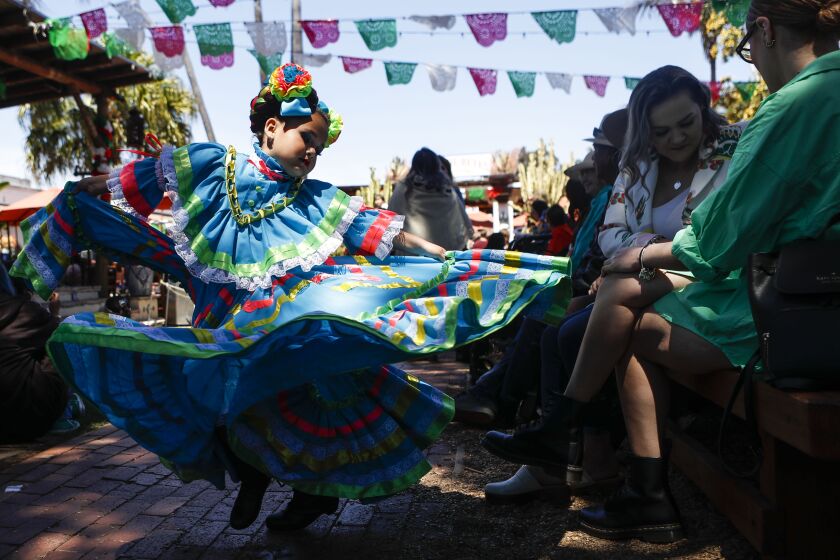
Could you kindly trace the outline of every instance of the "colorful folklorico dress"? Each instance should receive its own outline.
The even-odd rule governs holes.
[[[291,179],[274,159],[259,150],[249,158],[221,145],[207,143],[163,149],[159,157],[136,161],[114,172],[108,182],[112,205],[83,193],[73,194],[73,184],[24,225],[28,242],[12,273],[28,278],[42,297],[56,287],[73,252],[91,247],[122,263],[143,263],[179,280],[196,304],[192,328],[152,328],[123,317],[101,313],[81,313],[65,320],[48,343],[48,351],[59,370],[113,422],[155,453],[184,480],[208,479],[222,489],[227,457],[215,434],[217,426],[226,425],[230,448],[241,458],[292,487],[311,493],[352,498],[373,498],[398,492],[419,480],[430,468],[421,450],[438,436],[454,412],[451,398],[387,363],[468,343],[506,325],[525,307],[549,320],[562,316],[569,294],[567,259],[499,251],[449,252],[445,262],[419,257],[388,257],[403,217],[387,211],[364,208],[360,200],[322,181]],[[166,236],[144,220],[165,196],[171,197],[175,224]],[[343,245],[350,256],[330,257]]]

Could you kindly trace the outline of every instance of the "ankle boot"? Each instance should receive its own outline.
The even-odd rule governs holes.
[[[235,529],[243,529],[251,525],[259,515],[264,495],[271,481],[270,477],[254,467],[240,459],[231,453],[236,470],[241,483],[238,493],[230,514],[229,522],[231,527]]]
[[[265,522],[270,531],[286,531],[303,529],[312,523],[323,514],[332,514],[338,509],[339,499],[336,497],[307,494],[299,490],[294,490],[292,499],[282,513],[269,515]]]
[[[568,463],[576,461],[580,452],[579,437],[579,420],[585,404],[566,397],[560,393],[552,393],[551,397],[544,408],[542,416],[536,420],[518,427],[512,435],[494,431],[489,432],[481,439],[481,445],[491,453],[509,462],[559,469],[565,469]]]
[[[613,540],[636,538],[649,542],[660,543],[669,543],[683,538],[683,531],[678,512],[667,485],[667,462],[660,458],[632,457],[624,484],[604,505],[585,508],[580,513],[580,527],[584,532],[597,537]]]

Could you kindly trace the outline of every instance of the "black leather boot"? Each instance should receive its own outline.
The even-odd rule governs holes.
[[[271,481],[270,477],[231,453],[236,470],[241,483],[236,499],[230,513],[229,524],[233,529],[243,529],[251,525],[259,515],[264,495]]]
[[[329,496],[319,496],[305,493],[299,490],[294,490],[292,499],[282,513],[269,515],[266,521],[267,528],[272,531],[286,531],[303,529],[312,523],[323,514],[332,514],[338,509],[339,498]]]
[[[584,532],[597,537],[613,540],[621,540],[635,538],[654,543],[670,543],[683,538],[683,530],[677,509],[669,490],[667,482],[667,460],[659,458],[632,457],[624,485],[602,505],[582,509],[580,513],[580,527]]]
[[[509,462],[552,468],[565,469],[570,461],[574,462],[580,452],[579,437],[579,422],[582,410],[587,404],[566,397],[560,393],[553,393],[548,403],[544,407],[542,416],[536,420],[518,427],[512,435],[494,431],[489,432],[481,439],[481,445],[491,453]]]

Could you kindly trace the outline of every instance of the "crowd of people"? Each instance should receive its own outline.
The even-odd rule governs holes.
[[[395,189],[387,210],[366,208],[334,186],[307,178],[322,151],[338,139],[342,119],[317,97],[308,72],[293,63],[276,69],[251,103],[251,130],[257,138],[252,159],[215,144],[193,144],[133,163],[111,175],[69,184],[51,207],[37,214],[33,236],[11,270],[46,298],[64,273],[70,253],[97,246],[123,262],[144,264],[178,279],[197,304],[193,328],[145,327],[126,318],[81,313],[62,322],[34,308],[2,277],[0,297],[0,327],[22,336],[4,338],[0,359],[15,355],[14,367],[33,373],[52,422],[67,405],[67,387],[43,362],[45,344],[57,370],[106,414],[186,480],[203,478],[223,487],[226,472],[241,486],[229,520],[238,529],[254,522],[272,478],[293,487],[292,501],[266,521],[271,530],[299,529],[336,510],[339,498],[377,500],[413,485],[430,468],[422,452],[452,418],[478,427],[515,427],[512,433],[488,431],[481,440],[486,451],[521,467],[510,479],[488,484],[484,492],[491,503],[517,503],[539,498],[566,501],[572,488],[621,484],[606,503],[580,511],[580,529],[601,538],[672,542],[685,534],[667,482],[668,447],[662,427],[668,412],[668,371],[703,374],[744,365],[758,346],[742,271],[751,253],[771,251],[799,239],[838,236],[834,220],[840,211],[840,4],[835,0],[752,0],[739,56],[759,70],[771,93],[751,122],[729,124],[713,109],[709,87],[683,68],[668,65],[648,73],[633,90],[627,107],[605,115],[594,129],[591,154],[569,171],[568,211],[544,201],[531,201],[531,234],[546,237],[545,255],[504,252],[504,238],[486,239],[486,250],[463,251],[475,235],[446,161],[427,148],[416,152],[408,175]],[[422,356],[468,344],[504,327],[518,329],[503,358],[456,401],[388,364],[410,356]],[[166,236],[143,221],[166,193],[172,200],[177,226]],[[623,470],[616,459],[615,443],[626,437],[631,454]],[[109,190],[120,210],[95,198]],[[330,257],[342,243],[353,256]],[[540,406],[521,406],[533,394]]]
[[[605,209],[594,198],[587,216],[598,224],[596,269],[600,271],[586,291],[586,282],[575,283],[576,295],[559,327],[524,322],[509,355],[456,402],[456,418],[482,427],[508,423],[524,388],[534,383],[533,368],[540,367],[541,415],[535,420],[517,427],[513,434],[490,430],[481,443],[493,455],[523,466],[508,480],[486,485],[487,501],[506,503],[540,498],[567,499],[570,487],[615,483],[619,471],[612,445],[626,435],[631,453],[620,489],[602,505],[580,511],[580,529],[606,539],[639,538],[654,542],[670,542],[684,536],[680,518],[667,484],[667,443],[663,438],[669,402],[668,371],[702,374],[745,365],[758,346],[743,272],[751,253],[772,251],[798,239],[837,237],[836,217],[840,211],[840,144],[836,131],[840,120],[840,60],[840,3],[752,0],[745,39],[737,48],[739,56],[759,70],[772,92],[752,121],[728,125],[711,107],[709,89],[681,67],[665,66],[645,76],[631,94],[622,142],[595,148],[592,159],[606,201]],[[573,271],[578,271],[591,248],[581,226],[572,246]],[[533,339],[541,332],[539,364],[535,364]]]

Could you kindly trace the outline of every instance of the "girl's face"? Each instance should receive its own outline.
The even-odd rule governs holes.
[[[325,117],[319,113],[314,113],[312,117],[297,117],[287,118],[282,121],[276,118],[269,118],[265,123],[262,150],[277,160],[292,177],[303,177],[312,171],[316,165],[318,156],[324,148],[324,144],[327,138],[328,124]]]
[[[651,144],[658,155],[675,163],[685,163],[697,157],[703,138],[703,124],[701,108],[690,96],[687,92],[680,92],[652,108],[649,117],[649,122],[651,133]]]

